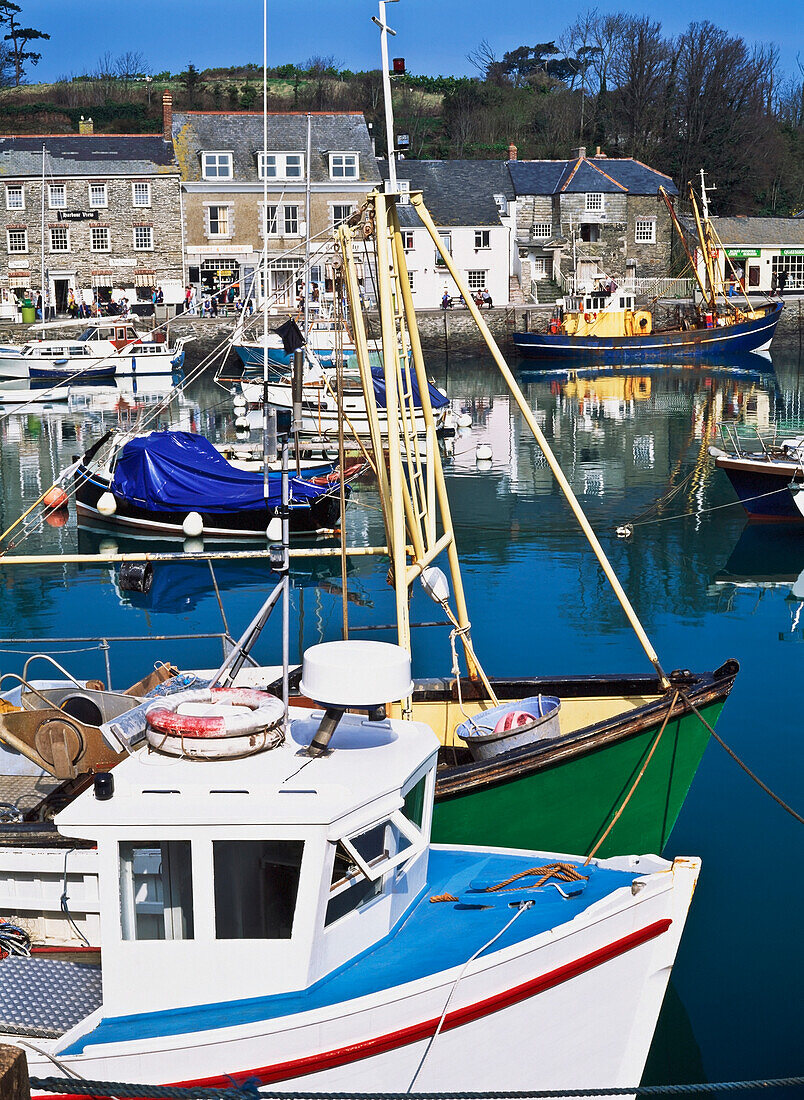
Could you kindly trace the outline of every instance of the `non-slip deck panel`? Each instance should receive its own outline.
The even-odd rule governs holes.
[[[45,1038],[59,1037],[99,1007],[102,1002],[101,968],[97,966],[45,958],[21,958],[10,956],[0,962],[0,1033]]]

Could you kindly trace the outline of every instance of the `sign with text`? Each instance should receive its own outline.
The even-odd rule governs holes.
[[[726,254],[731,258],[758,258],[761,254],[761,250],[758,248],[754,249],[742,248],[726,248]]]
[[[81,210],[68,210],[66,209],[57,211],[57,219],[59,222],[66,221],[70,222],[98,220],[99,212],[96,210],[85,211]]]

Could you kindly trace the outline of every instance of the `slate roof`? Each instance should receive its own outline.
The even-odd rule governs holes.
[[[42,172],[42,146],[46,148],[46,172],[51,177],[78,176],[139,175],[176,172],[176,166],[171,145],[163,140],[162,135],[115,135],[103,134],[83,135],[33,135],[0,137],[0,177],[40,177]]]
[[[508,166],[517,195],[550,195],[562,193],[582,193],[591,192],[645,195],[656,195],[661,185],[671,194],[679,194],[671,178],[631,158],[590,158],[584,157],[565,161],[509,161]]]
[[[425,203],[438,226],[498,226],[502,223],[493,195],[501,194],[513,201],[515,194],[506,162],[489,160],[402,160],[397,163],[397,179],[409,181],[411,190],[421,190]],[[398,206],[400,224],[409,227],[421,224],[412,206]],[[387,160],[379,160],[379,166],[384,179],[388,177]]]
[[[735,217],[712,217],[711,221],[723,244],[729,246],[753,246],[804,247],[804,221],[799,217],[779,218],[763,217],[737,216]]]
[[[173,112],[173,140],[183,179],[187,181],[202,180],[201,151],[233,152],[233,182],[258,181],[258,154],[263,148],[263,113],[187,112]],[[343,182],[378,183],[380,179],[376,160],[363,114],[359,112],[339,113],[311,113],[311,183],[330,182],[328,152],[357,152],[359,156],[359,178]],[[307,115],[303,113],[278,113],[268,115],[268,151],[305,152],[307,144]]]

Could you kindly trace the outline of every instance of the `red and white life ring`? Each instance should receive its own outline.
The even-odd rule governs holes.
[[[282,738],[278,727],[284,715],[284,706],[278,698],[265,692],[243,688],[203,688],[178,693],[158,701],[146,711],[146,737],[151,747],[176,755],[207,757],[235,756],[275,746]]]
[[[341,476],[340,469],[338,468],[325,475],[316,476],[310,479],[312,483],[318,486],[324,486],[336,484],[340,481]],[[343,474],[345,481],[359,472],[362,468],[362,463],[356,463],[346,468]]]

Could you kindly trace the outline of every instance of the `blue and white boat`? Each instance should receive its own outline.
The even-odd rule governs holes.
[[[23,851],[3,845],[0,825],[0,868],[7,898],[39,896],[30,918],[43,916],[55,891],[99,914],[99,963],[86,954],[65,915],[41,926],[63,934],[62,955],[11,956],[0,967],[0,1041],[25,1049],[30,1074],[161,1085],[224,1087],[286,1085],[295,1090],[405,1092],[629,1088],[639,1083],[699,872],[698,859],[637,856],[587,860],[562,854],[429,843],[439,740],[425,723],[382,718],[378,707],[411,692],[409,655],[398,647],[376,642],[334,642],[305,652],[301,688],[316,705],[289,709],[263,689],[276,670],[247,669],[233,688],[212,688],[201,673],[164,681],[146,697],[115,697],[114,718],[99,726],[107,754],[105,769],[59,810],[48,848],[34,829]],[[0,733],[13,724],[13,715],[0,715]]]

